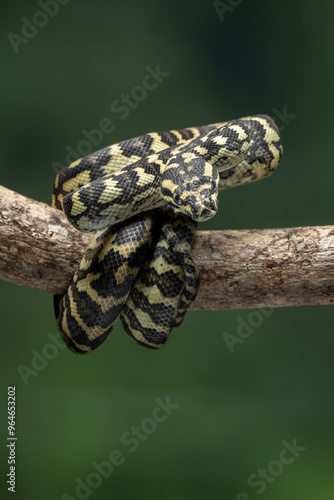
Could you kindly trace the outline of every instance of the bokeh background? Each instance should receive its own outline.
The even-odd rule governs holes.
[[[333,468],[334,368],[333,307],[279,308],[267,317],[260,311],[190,312],[162,350],[152,352],[137,345],[117,326],[105,344],[92,354],[80,358],[64,348],[57,337],[51,295],[1,281],[1,469],[1,498],[7,497],[6,398],[8,384],[17,386],[17,499],[125,498],[169,500],[226,499],[230,500],[300,498],[306,500],[334,498]],[[23,16],[31,21],[41,8],[36,1],[3,2],[1,21],[1,184],[29,197],[49,203],[57,165],[65,165],[68,148],[76,150],[86,130],[96,129],[103,118],[112,119],[114,127],[93,150],[148,131],[204,124],[260,113],[271,114],[282,129],[284,156],[278,171],[268,180],[221,193],[219,214],[199,229],[254,228],[333,224],[333,99],[334,78],[332,22],[334,14],[334,2],[246,1],[189,1],[69,1],[32,36],[14,47],[7,33],[22,36]],[[141,83],[149,67],[159,66],[168,76],[122,120],[109,106]],[[250,336],[231,353],[224,342],[223,333],[237,335],[239,322],[251,323],[255,312],[260,320]],[[106,461],[113,450],[119,450],[124,460],[108,477],[99,479],[92,463]],[[153,430],[149,421],[158,399],[167,400],[179,407]],[[276,465],[285,442],[294,443],[305,448],[290,465]],[[142,424],[148,432],[140,442],[125,445],[123,434]],[[269,480],[251,487],[248,477],[269,466]],[[95,486],[75,492],[79,480]],[[53,359],[34,361],[44,353]]]

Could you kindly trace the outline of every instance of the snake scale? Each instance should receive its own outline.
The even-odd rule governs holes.
[[[53,207],[64,211],[69,221],[80,231],[95,231],[94,236],[66,292],[62,295],[54,295],[54,303],[58,328],[66,344],[73,352],[81,354],[92,351],[106,339],[118,318],[129,335],[145,347],[158,348],[165,343],[173,327],[180,325],[188,308],[195,298],[199,287],[199,275],[192,256],[192,247],[197,223],[213,217],[218,210],[218,191],[270,176],[279,163],[282,153],[282,148],[279,131],[274,121],[268,115],[257,115],[235,120],[204,126],[150,133],[106,147],[72,163],[57,175],[52,200]]]

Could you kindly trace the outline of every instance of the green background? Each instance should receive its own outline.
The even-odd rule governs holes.
[[[225,331],[237,336],[239,321],[253,322],[252,311],[191,312],[162,349],[154,352],[138,346],[117,326],[105,344],[94,353],[79,358],[49,339],[48,333],[56,334],[51,295],[1,281],[1,486],[1,498],[7,498],[6,397],[8,385],[17,386],[17,499],[59,499],[66,493],[75,498],[76,478],[85,482],[94,469],[92,462],[104,462],[113,450],[120,450],[124,460],[88,497],[94,499],[125,498],[170,500],[221,499],[333,499],[333,420],[334,416],[333,307],[278,308],[268,317],[258,313],[260,320],[250,336],[231,353],[223,339]],[[204,124],[260,113],[271,114],[282,128],[284,155],[278,171],[268,180],[221,193],[219,214],[199,229],[254,228],[333,224],[334,175],[332,165],[333,134],[332,119],[334,78],[332,22],[334,14],[334,2],[226,0],[228,10],[221,21],[211,1],[70,1],[15,53],[6,35],[10,32],[21,34],[24,15],[31,20],[40,7],[36,1],[3,2],[1,21],[1,184],[29,197],[49,203],[55,175],[54,162],[65,164],[66,146],[75,148],[84,138],[82,131],[95,129],[103,117],[112,119],[116,128],[95,149],[150,131]],[[109,108],[112,102],[142,83],[146,66],[157,67],[170,74],[123,120]],[[246,482],[250,475],[278,460],[285,440],[307,448],[260,493]],[[119,440],[134,425],[146,425],[159,399],[167,399],[179,407],[133,451]],[[35,352],[55,355],[24,382],[17,369],[20,364],[32,369]],[[295,117],[284,124],[278,114],[284,110]]]

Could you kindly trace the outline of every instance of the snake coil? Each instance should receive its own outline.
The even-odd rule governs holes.
[[[277,126],[269,116],[258,115],[206,126],[150,133],[109,146],[72,163],[57,175],[52,200],[53,207],[64,211],[69,221],[80,231],[96,231],[65,294],[53,296],[58,328],[66,344],[73,352],[81,354],[92,351],[106,339],[118,318],[129,335],[145,347],[158,348],[165,343],[173,327],[180,325],[188,308],[195,298],[199,287],[199,276],[191,253],[197,222],[208,220],[218,211],[218,191],[269,176],[280,162],[282,147]]]

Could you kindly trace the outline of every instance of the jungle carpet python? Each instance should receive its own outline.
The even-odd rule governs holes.
[[[199,287],[199,276],[192,257],[192,246],[197,222],[206,220],[214,216],[218,208],[218,194],[220,190],[259,180],[271,174],[280,161],[282,149],[278,127],[269,116],[259,115],[205,126],[150,133],[109,146],[72,163],[57,175],[51,206],[64,211],[69,221],[80,231],[96,231],[94,236],[65,294],[53,296],[58,328],[66,344],[73,352],[81,354],[92,351],[106,339],[119,317],[126,332],[142,345],[156,349],[165,343],[173,327],[180,325],[188,308],[195,298]]]

